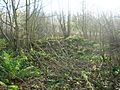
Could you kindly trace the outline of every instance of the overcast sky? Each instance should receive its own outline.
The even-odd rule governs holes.
[[[120,0],[85,0],[86,4],[86,9],[91,12],[95,13],[103,11],[106,12],[110,12],[110,11],[114,13],[119,13],[120,11]],[[46,6],[45,10],[48,12],[49,12],[51,11],[51,7],[53,12],[54,11],[59,11],[62,7],[64,11],[67,12],[68,6],[68,0],[43,0],[43,1]],[[74,13],[78,12],[80,11],[82,6],[81,7],[82,3],[83,0],[69,0],[69,4],[71,12]]]
[[[80,12],[82,7],[82,2],[83,0],[40,0],[43,1],[43,6],[45,6],[44,8],[45,12],[50,13],[51,11],[56,12],[54,11],[58,12],[62,9],[65,11],[63,12],[67,12],[68,8],[68,1],[69,1],[69,5],[71,13],[73,13]],[[120,14],[120,0],[85,0],[86,4],[86,10],[93,13],[98,13],[98,12],[100,13],[102,11],[106,12],[110,12],[110,11],[114,13],[115,14]],[[22,5],[26,4],[25,3],[25,0],[20,0],[21,4]],[[4,4],[2,3],[1,2],[4,0],[0,0],[0,2],[1,4],[0,5]],[[17,1],[19,0],[15,0]]]

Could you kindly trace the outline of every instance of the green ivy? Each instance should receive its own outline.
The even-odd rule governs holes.
[[[39,69],[36,68],[38,67],[32,66],[30,65],[28,59],[24,53],[20,53],[22,54],[15,56],[17,57],[12,57],[12,56],[11,54],[4,51],[3,52],[1,57],[0,70],[0,80],[7,79],[9,80],[17,78],[23,78],[33,76],[38,76],[40,73]]]

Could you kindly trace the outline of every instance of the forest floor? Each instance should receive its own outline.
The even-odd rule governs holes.
[[[9,88],[8,90],[120,90],[120,67],[116,65],[117,66],[113,65],[113,61],[109,59],[109,56],[105,55],[104,58],[101,54],[101,49],[99,44],[95,42],[85,39],[83,39],[79,37],[70,37],[72,38],[62,39],[57,40],[59,39],[40,40],[33,44],[33,48],[30,49],[32,50],[27,51],[23,49],[23,50],[19,51],[19,54],[16,55],[16,52],[12,50],[7,50],[9,49],[0,52],[2,62],[1,62],[0,66],[1,71],[0,72],[0,84],[2,87],[1,86],[0,90],[7,90],[7,89],[4,88]],[[16,61],[12,60],[15,59]]]

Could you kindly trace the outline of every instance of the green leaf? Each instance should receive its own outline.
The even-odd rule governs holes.
[[[36,76],[40,74],[40,72],[36,67],[32,66],[28,67],[19,71],[17,74],[17,76],[23,78],[23,77]]]
[[[7,86],[4,82],[0,81],[0,87],[2,85],[3,86]]]
[[[8,90],[18,90],[18,86],[16,85],[9,85],[8,88]]]

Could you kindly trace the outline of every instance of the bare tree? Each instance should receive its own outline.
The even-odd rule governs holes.
[[[106,31],[105,34],[106,32],[106,37],[107,41],[106,39],[108,46],[109,44],[109,51],[108,49],[109,55],[111,62],[115,62],[111,64],[114,64],[119,65],[120,61],[119,62],[120,58],[119,55],[120,51],[119,53],[120,49],[120,43],[119,42],[120,40],[117,29],[116,29],[113,16],[111,13],[110,16],[107,17],[104,13],[102,17],[104,18],[104,23],[105,21],[104,27]]]
[[[86,4],[85,0],[83,0],[82,3],[82,30],[84,38],[85,38],[89,37],[87,35],[86,22]]]
[[[62,12],[58,18],[59,23],[63,34],[64,38],[66,38],[70,36],[70,30],[71,32],[70,28],[71,30],[70,25],[70,12],[68,11],[67,21],[66,22],[66,18],[63,11]]]
[[[13,13],[14,23],[15,21],[15,28],[14,26],[15,32],[15,46],[17,50],[20,46],[20,42],[18,37],[19,33],[19,30],[17,18],[17,14],[16,10],[17,12],[17,7],[15,7],[15,0],[11,0]]]
[[[0,29],[3,35],[11,44],[13,48],[18,49],[22,47],[23,48],[30,48],[31,46],[32,41],[33,43],[33,39],[35,39],[36,30],[40,30],[39,29],[41,23],[37,23],[40,22],[41,22],[39,18],[40,18],[41,10],[43,8],[41,2],[41,0],[25,0],[27,1],[23,3],[25,3],[25,7],[22,9],[26,9],[24,10],[26,11],[21,13],[25,13],[20,16],[17,15],[19,10],[20,0],[17,1],[19,2],[17,2],[14,0],[3,0],[3,1],[5,5],[4,7],[6,11],[6,14],[2,14],[0,15],[1,25],[3,25],[7,28],[1,27]],[[32,9],[29,7],[33,7]]]

